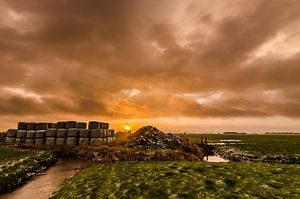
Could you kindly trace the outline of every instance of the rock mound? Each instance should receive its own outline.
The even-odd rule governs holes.
[[[131,147],[135,148],[152,149],[173,149],[180,148],[184,147],[183,141],[175,136],[171,134],[167,134],[163,132],[152,126],[145,126],[136,131],[134,134],[129,137],[129,141],[128,146]]]

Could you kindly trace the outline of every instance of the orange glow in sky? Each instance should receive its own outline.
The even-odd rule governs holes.
[[[125,0],[116,2],[91,0],[89,4],[83,4],[84,0],[44,1],[11,1],[0,0],[0,132],[16,127],[19,121],[30,122],[52,122],[73,120],[86,122],[95,120],[109,123],[111,129],[134,132],[144,125],[151,125],[168,132],[222,132],[226,131],[255,132],[277,131],[282,132],[300,132],[300,25],[300,2],[293,0],[287,1],[273,0],[232,1],[180,0],[140,1]]]
[[[128,124],[127,123],[124,127],[124,130],[129,131],[131,130],[131,126]]]

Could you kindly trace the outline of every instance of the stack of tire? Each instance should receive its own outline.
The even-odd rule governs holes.
[[[36,129],[35,144],[38,145],[44,145],[45,143],[46,133],[48,129],[49,123],[37,123],[36,125]]]
[[[109,129],[109,124],[108,123],[104,123],[100,122],[99,124],[99,128],[102,129]]]
[[[66,143],[67,131],[69,130],[65,129],[57,129],[56,136],[56,145],[61,146],[66,145]]]
[[[105,139],[106,137],[105,142],[108,143],[112,142],[110,133],[109,129],[105,129]]]
[[[11,144],[15,143],[17,144],[24,143],[28,144],[45,145],[51,146],[56,145],[61,146],[66,145],[70,146],[83,145],[99,145],[112,142],[114,139],[114,130],[109,129],[109,124],[95,121],[90,121],[87,130],[87,123],[82,122],[70,121],[65,122],[49,123],[18,122],[18,129],[9,129],[6,134],[6,143]]]
[[[27,123],[25,122],[19,122],[18,124],[18,128],[17,132],[16,139],[15,143],[18,144],[25,143],[26,139],[27,129]]]
[[[58,129],[65,129],[66,125],[66,122],[57,122],[56,127]]]
[[[100,128],[100,122],[94,121],[90,121],[89,124],[88,129],[89,127],[90,133],[90,145],[94,145],[93,146],[97,145],[101,145],[103,142],[103,134]]]
[[[77,122],[76,127],[76,128],[81,129],[86,129],[87,127],[87,123],[83,122]]]
[[[55,123],[48,123],[48,128],[46,129],[50,129],[58,127],[57,126],[57,124]]]
[[[56,137],[57,129],[55,128],[49,128],[46,132],[45,144],[48,146],[54,146],[56,143]]]
[[[85,146],[90,144],[90,130],[88,129],[79,129],[79,145],[81,146]]]
[[[69,121],[67,122],[66,123],[66,129],[68,129],[67,134],[66,145],[69,146],[74,146],[78,145],[78,141],[79,131],[76,127],[77,127],[77,122],[75,121]]]
[[[25,144],[29,144],[30,145],[34,144],[35,138],[35,133],[36,123],[32,122],[28,122],[27,124],[26,122],[26,131],[27,131],[26,135]]]
[[[68,128],[67,134],[66,145],[69,146],[74,146],[78,145],[78,141],[79,141],[78,137],[79,133],[79,129],[75,128],[70,128],[69,130]]]
[[[109,134],[110,130],[107,128],[109,128],[109,124],[108,123],[104,123],[95,121],[91,121],[90,123],[89,121],[90,137],[90,145],[96,146],[99,145],[111,142],[110,137],[109,139]]]
[[[79,132],[77,128],[69,128],[68,130],[66,144],[68,146],[74,146],[78,145],[78,138]]]
[[[113,129],[109,129],[108,132],[109,138],[108,136],[108,141],[109,143],[114,141],[115,139],[115,133]]]
[[[105,143],[105,139],[104,134],[102,130],[103,129],[90,129],[90,145],[96,146]]]
[[[35,136],[36,134],[35,139],[35,144],[38,145],[44,145],[45,143],[46,135],[46,131],[48,130],[37,130]]]
[[[34,130],[27,130],[25,143],[28,145],[33,145],[35,142],[36,131]]]
[[[8,129],[6,133],[6,138],[5,143],[10,144],[14,144],[16,140],[17,131],[19,130],[15,129]]]
[[[27,131],[25,130],[18,130],[17,133],[16,139],[15,143],[18,144],[25,143]]]

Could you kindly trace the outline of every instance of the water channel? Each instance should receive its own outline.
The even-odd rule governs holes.
[[[32,199],[36,198],[43,199],[48,199],[51,194],[58,189],[63,182],[67,179],[79,172],[81,168],[85,168],[93,164],[91,163],[73,158],[60,158],[55,165],[46,170],[45,172],[40,175],[34,177],[25,184],[12,192],[0,196],[0,199]],[[229,162],[217,155],[212,155],[204,158],[205,162]]]
[[[25,184],[12,192],[0,196],[0,199],[32,199],[36,198],[43,199],[48,199],[52,192],[56,191],[65,180],[72,176],[82,168],[85,168],[91,165],[91,163],[72,158],[60,158],[56,163],[56,164],[48,169],[42,174],[34,177]]]
[[[204,159],[204,161],[209,162],[228,162],[228,160],[224,159],[221,157],[217,155],[208,155],[210,156],[205,156]]]

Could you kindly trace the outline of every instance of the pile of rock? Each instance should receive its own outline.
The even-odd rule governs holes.
[[[145,126],[136,131],[134,134],[129,137],[129,142],[127,145],[130,147],[136,148],[151,149],[171,149],[182,148],[185,146],[182,140],[172,134],[167,134],[163,132],[152,126]]]
[[[70,146],[83,145],[97,145],[112,142],[115,138],[115,133],[113,129],[109,129],[109,125],[110,124],[96,121],[90,121],[87,130],[87,123],[84,122],[68,121],[67,122],[47,123],[21,122],[18,123],[18,129],[8,129],[6,139],[6,143],[11,144],[21,144],[19,143],[42,145],[66,145]]]

